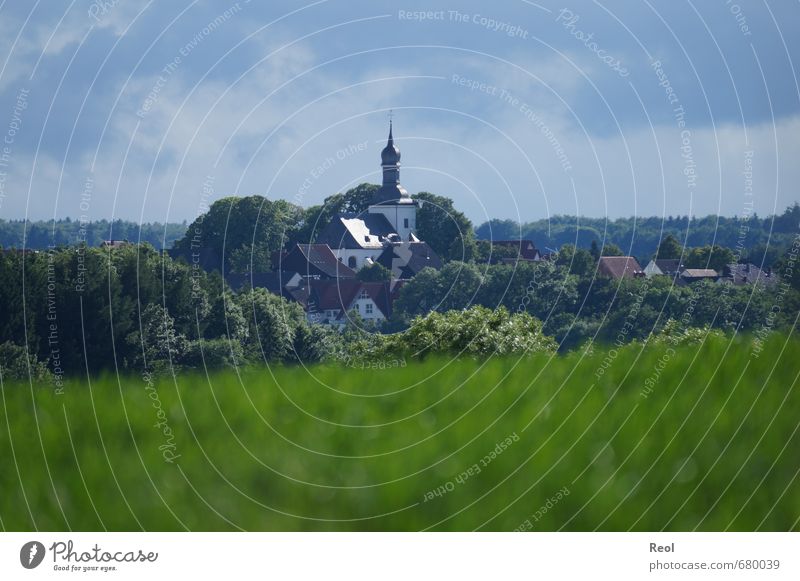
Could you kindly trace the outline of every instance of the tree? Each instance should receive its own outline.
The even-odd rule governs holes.
[[[556,264],[568,268],[569,272],[582,277],[591,275],[594,271],[596,267],[596,261],[591,253],[584,249],[577,248],[571,244],[565,244],[560,249],[556,258]]]
[[[132,347],[133,356],[129,363],[135,366],[160,371],[164,371],[171,365],[177,364],[185,354],[187,345],[185,336],[176,332],[173,318],[168,311],[161,304],[150,304],[142,311],[140,320],[141,330],[137,329],[128,335],[126,342]]]
[[[313,243],[320,232],[338,213],[350,213],[359,215],[367,211],[376,193],[381,187],[373,184],[362,183],[343,194],[339,193],[325,198],[323,204],[309,207],[303,214],[302,221],[290,243],[297,243],[304,244]]]
[[[608,242],[610,243],[605,243],[601,250],[601,256],[624,256],[624,253],[618,245]]]
[[[477,294],[484,281],[482,274],[476,265],[457,262],[449,262],[440,271],[430,268],[425,268],[401,288],[398,298],[394,304],[395,317],[407,323],[415,316],[425,314],[432,310],[444,311],[467,308],[475,303]]]
[[[476,254],[476,243],[472,223],[463,213],[455,209],[451,199],[426,192],[421,192],[413,198],[422,204],[417,213],[416,232],[419,239],[428,243],[444,262],[457,261],[467,262],[473,259]]]
[[[379,355],[396,356],[400,353],[410,356],[423,356],[429,354],[461,355],[486,357],[496,355],[529,355],[535,353],[554,353],[557,345],[553,339],[543,334],[541,321],[526,313],[510,314],[504,307],[489,309],[479,305],[463,310],[453,310],[443,313],[434,312],[422,317],[417,317],[407,331],[389,336],[378,348],[385,352]]]
[[[381,264],[376,262],[370,265],[365,266],[358,271],[357,276],[358,279],[363,282],[387,282],[392,280],[392,271],[385,267]]]
[[[796,234],[800,228],[800,204],[797,202],[788,207],[783,214],[774,218],[774,230],[777,232],[782,232]],[[769,223],[764,225],[769,228]],[[764,221],[769,222],[769,218]]]
[[[296,360],[294,348],[298,328],[306,324],[305,313],[297,303],[290,303],[281,297],[273,294],[262,288],[256,288],[240,294],[238,298],[239,304],[248,321],[249,328],[248,335],[249,339],[244,354],[253,362],[272,362]]]
[[[0,344],[0,375],[4,381],[17,381],[30,380],[34,382],[39,382],[50,378],[50,374],[46,363],[38,360],[35,353],[28,353],[25,347],[17,345],[9,341]]]
[[[727,264],[735,263],[735,255],[730,249],[715,245],[713,246],[707,245],[705,246],[691,249],[685,256],[684,265],[687,268],[712,269],[721,272]]]
[[[671,234],[669,234],[663,238],[659,244],[656,254],[656,258],[661,259],[679,259],[683,252],[683,248],[677,238]]]
[[[592,240],[591,245],[589,251],[594,261],[597,262],[601,256],[600,247],[596,240]]]
[[[175,243],[175,248],[189,260],[196,252],[200,257],[202,266],[208,270],[224,270],[233,272],[264,271],[269,270],[271,253],[281,250],[287,241],[293,238],[304,216],[303,209],[283,200],[271,201],[261,196],[255,195],[244,197],[227,197],[214,202],[206,213],[198,217],[189,227],[184,237]]]

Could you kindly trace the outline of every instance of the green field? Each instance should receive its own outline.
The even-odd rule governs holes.
[[[796,385],[800,366],[800,341],[774,335],[756,358],[748,340],[710,339],[702,347],[630,346],[622,349],[598,381],[595,374],[608,352],[527,359],[493,359],[487,362],[431,360],[386,370],[345,369],[333,366],[264,368],[159,378],[151,390],[143,377],[103,377],[66,382],[62,396],[51,386],[3,385],[0,418],[0,516],[4,530],[476,530],[798,530],[800,514],[800,396]],[[167,420],[158,420],[159,404]]]

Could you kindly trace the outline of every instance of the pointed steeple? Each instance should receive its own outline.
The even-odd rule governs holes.
[[[381,154],[382,160],[382,165],[384,169],[384,177],[386,179],[386,172],[387,166],[393,166],[398,172],[396,176],[397,180],[399,180],[399,162],[401,157],[400,150],[394,145],[392,120],[390,119],[389,135],[386,147],[383,150]]]
[[[390,117],[389,133],[386,147],[381,151],[381,161],[383,177],[382,186],[375,195],[374,204],[411,204],[413,201],[407,191],[400,185],[399,178],[399,173],[401,154],[399,148],[394,144],[393,133],[393,123]]]

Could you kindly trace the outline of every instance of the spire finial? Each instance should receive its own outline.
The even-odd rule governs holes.
[[[389,142],[393,144],[393,137],[392,133],[393,125],[393,110],[390,109],[389,114],[390,129],[389,132]]]

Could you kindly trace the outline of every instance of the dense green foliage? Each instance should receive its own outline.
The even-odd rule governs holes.
[[[227,366],[235,363],[297,361],[297,352],[316,361],[322,355],[307,344],[314,341],[302,308],[262,289],[235,294],[227,289],[218,275],[173,259],[147,245],[130,246],[109,250],[82,246],[34,253],[7,252],[0,254],[0,301],[7,307],[0,310],[0,335],[13,341],[0,347],[0,367],[19,370],[26,366],[23,346],[27,345],[32,361],[48,362],[55,376],[78,376],[103,370],[130,369],[158,371]]]
[[[346,329],[344,338],[345,356],[348,361],[367,363],[371,361],[386,361],[401,357],[415,359],[444,354],[456,357],[473,357],[484,358],[499,355],[531,356],[540,353],[555,353],[557,346],[556,341],[543,334],[541,322],[527,313],[509,313],[503,306],[493,310],[481,306],[474,306],[461,310],[451,310],[444,313],[433,312],[415,317],[408,328],[401,332],[392,334],[356,333],[354,329]]]
[[[744,530],[798,530],[800,482],[797,477],[800,342],[776,334],[757,357],[750,340],[711,337],[700,346],[632,345],[619,350],[599,381],[595,376],[610,354],[597,346],[592,354],[452,361],[436,359],[389,368],[344,369],[339,365],[183,374],[158,380],[139,375],[66,381],[63,395],[56,395],[51,387],[4,382],[0,402],[0,516],[5,530],[474,530]]]
[[[472,223],[464,214],[456,209],[451,199],[426,192],[420,192],[413,198],[422,205],[417,213],[417,235],[419,239],[428,243],[433,249],[445,262],[453,260],[464,261],[471,261],[475,257],[477,250]]]
[[[392,278],[392,271],[385,267],[381,264],[376,262],[370,265],[366,265],[359,270],[357,274],[358,279],[365,282],[389,282]]]
[[[227,197],[213,203],[206,213],[199,216],[188,228],[185,236],[176,242],[174,247],[176,255],[180,253],[190,262],[193,253],[199,254],[202,266],[208,270],[231,272],[262,272],[270,270],[273,253],[280,251],[295,234],[304,215],[303,209],[283,200],[271,201],[261,196]]]
[[[339,193],[326,198],[321,205],[312,206],[306,209],[297,230],[297,234],[293,240],[300,243],[312,243],[316,241],[318,235],[337,213],[347,213],[359,215],[366,212],[379,186],[371,184],[363,183],[343,193]]]
[[[36,252],[4,251],[0,257],[0,300],[7,308],[0,312],[0,364],[10,376],[20,377],[27,368],[37,378],[46,364],[59,381],[63,375],[121,369],[169,370],[211,368],[264,363],[305,363],[328,360],[363,361],[370,349],[384,349],[384,355],[418,351],[413,338],[422,316],[476,307],[503,308],[514,314],[528,314],[542,322],[544,334],[556,339],[562,352],[592,341],[624,343],[660,333],[669,320],[680,321],[682,329],[707,328],[765,333],[793,328],[800,309],[800,269],[796,265],[799,239],[792,229],[800,209],[796,206],[769,220],[748,219],[748,236],[769,224],[775,240],[783,240],[783,249],[774,260],[774,271],[788,283],[735,286],[709,283],[680,286],[665,277],[617,281],[597,276],[597,258],[625,253],[616,243],[591,240],[587,249],[566,243],[548,261],[513,263],[516,249],[475,239],[470,221],[453,207],[452,200],[424,192],[419,194],[418,233],[446,260],[442,270],[425,269],[400,289],[390,321],[369,330],[373,337],[365,341],[358,323],[343,334],[309,325],[300,306],[261,290],[232,293],[218,272],[268,271],[276,253],[294,242],[312,240],[318,228],[338,212],[364,212],[378,186],[365,184],[328,198],[323,205],[304,210],[285,201],[271,201],[259,196],[222,198],[196,219],[168,255],[147,244],[105,250],[82,244]],[[677,236],[665,235],[655,247],[662,257],[682,256],[685,267],[720,269],[750,252],[711,244],[685,249]],[[425,325],[455,324],[451,337],[479,335],[465,315],[456,314],[426,319]],[[358,272],[363,281],[388,281],[391,272],[378,264]],[[742,221],[718,219],[723,230]],[[389,340],[373,334],[404,331]],[[434,351],[451,352],[454,346],[440,344]]]
[[[690,286],[677,285],[667,277],[614,280],[596,275],[594,262],[587,251],[569,248],[556,262],[522,263],[515,265],[479,265],[451,262],[439,271],[425,269],[402,288],[395,304],[394,319],[406,324],[414,317],[432,310],[443,312],[475,305],[493,308],[501,306],[513,312],[528,312],[543,321],[545,332],[560,341],[562,350],[572,348],[589,339],[612,342],[624,331],[623,342],[646,337],[651,333],[658,333],[670,319],[679,320],[683,327],[710,327],[727,331],[752,331],[793,328],[800,309],[800,294],[782,284],[736,286],[711,282],[696,283]]]

